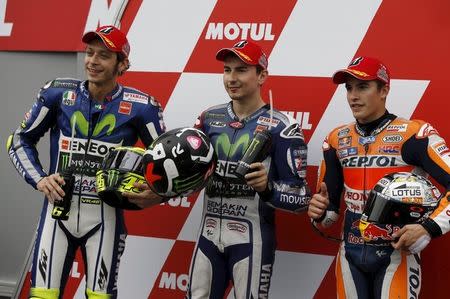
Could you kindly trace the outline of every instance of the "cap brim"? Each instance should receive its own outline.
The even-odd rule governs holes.
[[[92,31],[85,33],[82,38],[82,42],[87,43],[91,41],[97,37],[100,37],[96,32]]]
[[[246,64],[251,65],[260,65],[257,63],[251,63],[243,57],[242,57],[240,52],[239,54],[239,51],[233,48],[224,48],[220,50],[219,50],[216,55],[216,59],[220,61],[224,61],[227,55],[230,53],[234,54],[236,56]]]
[[[333,83],[338,84],[346,83],[348,76],[351,76],[357,79],[366,81],[371,80],[377,79],[376,77],[370,76],[360,76],[357,74],[348,69],[341,69],[334,73],[332,77]]]
[[[126,57],[127,55],[120,50],[121,49],[111,48],[108,43],[102,35],[97,32],[93,31],[89,31],[91,32],[88,32],[83,35],[82,40],[84,43],[88,43],[96,38],[100,38],[100,39],[107,48],[108,49],[113,52],[119,53],[123,53]]]
[[[231,53],[239,57],[239,56],[233,49],[229,48],[224,48],[220,50],[216,53],[216,59],[220,61],[224,61],[224,60],[227,55],[227,54]]]

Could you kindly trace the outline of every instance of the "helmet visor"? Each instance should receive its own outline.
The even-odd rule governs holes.
[[[138,153],[130,150],[112,150],[105,158],[102,164],[102,170],[106,170],[113,169],[119,170],[121,172],[131,172],[141,174],[143,173],[142,158],[142,153]]]
[[[380,224],[387,224],[402,225],[416,222],[419,219],[423,216],[426,211],[425,208],[419,205],[404,203],[398,200],[392,199],[378,192],[372,190],[370,194],[363,213],[367,218],[367,222],[374,222]]]

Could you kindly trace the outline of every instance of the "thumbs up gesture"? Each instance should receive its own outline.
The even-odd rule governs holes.
[[[313,195],[309,204],[308,211],[308,216],[313,219],[319,219],[325,212],[329,204],[329,197],[326,184],[323,182],[321,182],[319,190],[319,193],[317,193]]]

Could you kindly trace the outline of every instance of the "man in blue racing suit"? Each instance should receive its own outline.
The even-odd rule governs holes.
[[[123,86],[117,83],[117,77],[125,72],[129,66],[128,55],[130,50],[126,35],[113,26],[103,26],[94,31],[86,33],[82,40],[86,45],[85,66],[87,81],[81,81],[73,79],[58,79],[48,82],[38,93],[37,100],[18,129],[9,137],[7,146],[10,158],[20,175],[34,188],[46,195],[38,227],[31,276],[30,298],[62,298],[64,290],[77,248],[81,248],[86,270],[86,298],[117,298],[117,275],[121,256],[124,250],[126,234],[123,211],[103,203],[97,196],[95,175],[104,157],[110,150],[119,146],[133,146],[139,137],[146,147],[164,130],[161,107],[152,97],[135,89]],[[75,167],[75,181],[69,217],[67,220],[53,219],[51,214],[56,201],[62,200],[65,194],[61,186],[67,183],[59,174],[70,166]],[[39,161],[36,145],[39,139],[50,129],[50,168],[47,174]],[[159,198],[147,194],[148,201],[138,200],[133,202],[142,208],[160,202]],[[146,193],[152,192],[143,187]]]
[[[231,279],[234,287],[234,295],[236,299],[251,298],[268,298],[276,245],[274,217],[274,208],[297,212],[306,209],[310,198],[310,193],[305,180],[307,148],[299,124],[290,117],[266,105],[261,97],[260,89],[267,77],[267,58],[259,46],[249,41],[240,41],[231,48],[226,48],[219,51],[216,58],[224,63],[224,86],[232,101],[205,110],[197,120],[196,127],[205,132],[210,138],[218,157],[218,164],[216,170],[205,191],[203,213],[200,233],[191,264],[188,298],[222,299]],[[250,172],[241,179],[236,174],[237,165],[256,133],[263,130],[268,130],[272,139],[272,145],[263,161],[250,164]]]

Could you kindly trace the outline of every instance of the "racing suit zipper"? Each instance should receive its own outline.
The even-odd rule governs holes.
[[[219,232],[218,245],[219,251],[223,252],[224,248],[224,247],[221,240],[222,232],[222,221],[223,213],[222,215],[223,199],[223,192],[221,192],[220,199],[220,207],[219,228],[220,226]],[[230,147],[228,152],[227,155],[226,161],[226,165],[225,170],[226,168],[227,170],[230,157],[230,155],[232,147]],[[237,132],[237,129],[235,129],[233,133],[232,140],[231,144],[234,144]],[[226,187],[227,189],[228,182],[229,181],[225,178],[223,186],[222,185],[223,191]]]
[[[362,215],[366,202],[366,173],[367,169],[366,167],[366,163],[364,164],[363,175],[363,191],[364,207],[360,207],[363,209],[359,212],[361,212],[361,216]],[[367,245],[365,241],[363,243],[363,255],[362,260],[364,264],[366,261],[367,248],[366,247]],[[364,147],[365,152],[364,156],[367,160],[367,155],[369,148],[369,144],[365,142]]]
[[[94,130],[98,119],[100,119],[102,114],[103,110],[101,111],[99,116],[95,122],[94,124],[94,121],[91,112],[92,114],[92,105],[93,103],[91,99],[88,99],[89,103],[88,116],[88,134],[87,139],[85,145],[85,153],[84,153],[81,167],[80,176],[79,188],[78,197],[78,205],[77,226],[77,232],[79,232],[80,218],[81,199],[82,189],[83,176],[85,172],[86,166],[85,168],[86,158],[88,154],[88,148],[89,148],[93,133]]]

